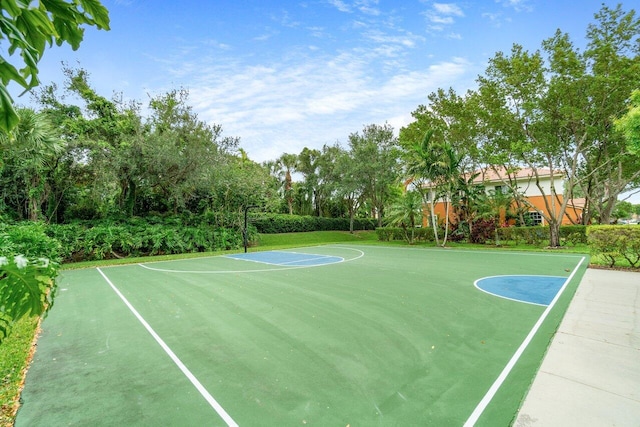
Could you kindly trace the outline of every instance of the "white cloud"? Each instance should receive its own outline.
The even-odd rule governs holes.
[[[331,144],[338,140],[346,142],[349,134],[361,130],[363,126],[374,123],[381,124],[386,121],[404,126],[411,120],[410,114],[420,103],[424,103],[428,94],[440,87],[448,87],[467,73],[469,65],[465,60],[458,58],[432,65],[421,71],[413,71],[375,77],[375,62],[363,60],[359,55],[344,53],[337,56],[312,60],[283,63],[269,66],[246,66],[242,68],[213,67],[194,74],[190,91],[190,101],[203,120],[222,125],[226,135],[241,137],[241,145],[255,161],[262,161],[276,158],[284,152],[300,152],[304,146],[318,148],[325,144]]]
[[[464,15],[460,7],[454,4],[450,3],[434,3],[433,8],[436,13],[443,15],[451,15],[461,17],[465,16]]]
[[[512,8],[518,12],[524,11],[525,12],[529,12],[533,11],[533,7],[528,0],[496,0],[496,2],[504,6],[504,7],[508,7]]]
[[[346,1],[340,0],[327,0],[328,3],[337,9],[341,12],[349,13],[353,13],[354,11],[358,11],[366,15],[377,16],[381,15],[381,11],[377,8],[378,0],[355,0],[352,4],[348,4]]]
[[[430,23],[429,29],[433,31],[442,31],[446,25],[451,25],[455,23],[455,18],[464,17],[465,15],[460,7],[453,3],[433,3],[431,9],[426,12],[425,15]]]
[[[482,18],[488,20],[493,27],[500,28],[504,22],[511,22],[511,19],[508,17],[503,17],[505,16],[501,13],[494,13],[486,12],[481,14]]]
[[[340,0],[328,0],[329,5],[330,4],[342,12],[351,12],[351,10],[350,6],[345,3],[344,1]]]

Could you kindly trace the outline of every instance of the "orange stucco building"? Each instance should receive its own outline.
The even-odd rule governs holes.
[[[548,223],[544,216],[558,217],[564,198],[561,194],[565,183],[563,173],[556,171],[552,173],[550,169],[537,169],[537,176],[532,169],[524,168],[512,171],[508,171],[501,167],[489,167],[478,171],[478,175],[472,182],[477,185],[483,186],[487,193],[505,191],[510,189],[522,196],[521,206],[526,210],[525,214],[527,221],[534,225],[544,225]],[[580,224],[585,204],[584,199],[570,199],[568,203],[561,221],[562,225],[575,224]],[[445,216],[445,202],[441,199],[435,203],[434,210],[439,222]],[[555,187],[558,194],[554,199],[552,195],[552,187]],[[430,214],[425,205],[425,218]],[[450,219],[454,220],[453,215],[450,208]],[[501,221],[506,222],[503,213]],[[514,211],[517,205],[514,201],[513,205]],[[427,226],[428,221],[424,219],[424,225]]]

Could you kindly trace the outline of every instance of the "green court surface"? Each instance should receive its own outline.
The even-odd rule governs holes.
[[[339,426],[454,425],[509,426],[513,419],[589,260],[570,254],[522,253],[337,245],[272,252],[257,252],[234,257],[222,256],[62,272],[56,304],[43,324],[34,361],[28,373],[16,426],[108,425],[179,426]],[[521,302],[483,291],[473,284],[484,277],[539,276],[565,277],[559,293],[549,305]]]

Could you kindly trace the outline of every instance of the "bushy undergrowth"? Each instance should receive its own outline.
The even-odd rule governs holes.
[[[383,241],[402,240],[406,240],[407,233],[411,234],[411,230],[406,231],[400,227],[380,227],[375,230],[378,237],[378,240]],[[414,228],[413,231],[414,242],[434,242],[435,240],[434,234],[432,228]]]
[[[493,243],[497,240],[502,244],[506,244],[540,246],[549,241],[549,227],[545,226],[525,227],[500,227],[496,229],[494,221],[481,220],[474,222],[471,232],[467,230],[463,233],[460,227],[454,227],[449,234],[449,241],[473,243],[478,244]],[[560,226],[560,236],[562,244],[566,246],[575,246],[587,243],[586,226],[578,225]],[[403,228],[385,227],[376,229],[378,239],[382,241],[399,240],[406,240]],[[414,230],[416,241],[434,242],[433,230],[429,227],[424,228],[418,228]],[[444,236],[443,230],[439,230],[439,236]]]
[[[498,228],[498,235],[500,240],[505,241],[512,242],[517,245],[522,243],[537,246],[541,245],[549,241],[550,231],[548,226],[533,226],[529,227],[506,227]],[[563,246],[574,246],[588,243],[586,234],[587,226],[581,225],[565,225],[560,227],[560,241]]]
[[[43,224],[24,223],[14,226],[0,224],[0,343],[8,336],[15,322],[27,316],[39,316],[48,311],[52,306],[55,293],[55,278],[58,272],[59,264],[60,243],[54,239],[46,237]]]
[[[592,255],[603,258],[609,267],[613,267],[623,259],[633,268],[640,267],[640,226],[636,225],[622,226],[608,226],[593,226],[589,227],[587,232],[588,242]]]
[[[255,226],[258,233],[270,234],[298,232],[325,231],[350,231],[350,220],[347,218],[332,218],[278,214],[251,214],[251,224]],[[374,230],[376,227],[376,220],[356,218],[354,221],[354,230],[360,231],[365,230]]]
[[[126,223],[80,223],[57,225],[50,225],[46,230],[47,234],[61,243],[62,250],[61,255],[64,261],[76,261],[99,260],[134,256],[202,252],[242,248],[243,238],[241,230],[235,230],[204,224],[185,226],[172,220],[162,225],[138,221]],[[250,238],[256,234],[250,230]]]

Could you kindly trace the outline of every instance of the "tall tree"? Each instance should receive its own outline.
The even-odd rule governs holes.
[[[335,161],[335,195],[340,198],[345,206],[350,222],[350,232],[354,233],[354,221],[358,212],[364,200],[364,194],[365,188],[364,184],[360,178],[357,169],[359,167],[352,157],[352,153],[344,149],[340,148]]]
[[[625,113],[627,99],[632,91],[640,87],[640,21],[634,10],[625,12],[620,4],[612,8],[604,6],[595,15],[596,22],[588,26],[587,33],[588,44],[582,58],[587,70],[586,80],[587,92],[583,94],[583,99],[590,100],[585,109],[587,141],[584,157],[583,173],[579,182],[589,204],[587,214],[594,212],[602,223],[607,223],[620,193],[640,186],[640,157],[627,155],[628,148],[623,136],[613,130],[613,120]]]
[[[67,81],[67,89],[84,101],[84,114],[78,118],[75,127],[77,143],[81,148],[80,154],[89,159],[78,159],[78,161],[89,161],[93,166],[93,170],[96,175],[96,185],[115,182],[117,190],[116,199],[116,210],[128,216],[133,215],[140,184],[144,184],[143,178],[145,171],[142,159],[142,147],[146,130],[143,125],[139,104],[134,102],[124,103],[121,98],[115,97],[110,100],[100,95],[90,86],[88,73],[82,69],[73,69],[66,67],[64,71]]]
[[[150,129],[143,139],[141,146],[142,175],[151,192],[167,204],[167,210],[176,213],[195,197],[206,176],[213,177],[216,169],[223,167],[223,163],[232,157],[225,156],[239,144],[237,138],[223,137],[221,125],[209,125],[200,120],[187,103],[189,92],[183,89],[170,91],[165,94],[152,98],[149,105],[151,113],[148,121]],[[248,161],[245,153],[241,152],[241,161]]]
[[[436,179],[437,173],[434,167],[437,163],[437,157],[433,148],[433,144],[432,139],[434,134],[434,130],[428,130],[420,140],[412,142],[406,134],[404,139],[405,159],[407,166],[406,172],[410,178],[417,191],[421,194],[424,202],[429,207],[430,217],[430,225],[434,234],[434,240],[439,246],[438,222],[435,212],[436,194],[437,190],[434,183]]]
[[[364,196],[369,202],[373,210],[372,214],[378,221],[378,225],[382,227],[385,207],[390,201],[394,192],[393,188],[398,182],[400,177],[399,151],[397,138],[393,135],[393,128],[387,124],[381,126],[373,124],[364,127],[362,133],[352,133],[349,137],[349,146],[354,164],[353,174],[361,181]]]
[[[415,236],[415,229],[417,224],[421,221],[422,215],[422,198],[419,192],[415,191],[405,191],[389,209],[385,221],[389,225],[402,228],[405,234],[405,238],[410,245],[414,244]]]
[[[293,215],[293,183],[292,174],[295,170],[298,162],[298,156],[295,154],[283,153],[277,160],[278,169],[284,173],[283,188],[283,195],[287,205],[289,214]]]
[[[640,89],[637,89],[632,92],[629,103],[628,111],[621,117],[615,121],[616,129],[623,134],[627,144],[629,152],[636,155],[640,155]]]
[[[316,216],[320,215],[318,192],[319,178],[318,171],[321,152],[316,149],[311,149],[304,147],[297,157],[296,171],[302,174],[303,180],[299,187],[301,191],[300,197],[302,211],[299,213],[308,215],[313,214]]]
[[[577,166],[564,176],[558,172],[562,165],[563,154],[571,150],[570,141],[559,138],[549,120],[550,112],[544,104],[549,93],[543,57],[539,52],[530,53],[518,45],[514,45],[509,56],[499,52],[490,61],[484,76],[479,76],[479,103],[481,107],[479,114],[487,134],[485,150],[489,163],[494,163],[496,152],[501,161],[505,155],[512,161],[527,167],[535,177],[535,181],[540,193],[544,196],[545,210],[541,213],[549,225],[551,247],[559,246],[559,229],[569,198],[563,197],[564,187],[564,177],[572,180],[577,172]],[[550,192],[541,185],[539,176],[547,172],[550,178]]]
[[[13,101],[8,92],[6,86],[12,80],[27,90],[38,86],[38,63],[42,57],[47,46],[52,46],[54,41],[59,46],[66,42],[76,51],[84,37],[84,26],[88,25],[109,31],[109,19],[108,12],[98,0],[50,1],[32,1],[9,0],[1,2],[0,11],[0,40],[7,39],[8,45],[7,52],[11,55],[17,51],[21,59],[21,64],[14,65],[3,56],[0,56],[0,130],[9,131],[18,124],[18,117],[13,106]]]
[[[13,207],[21,212],[24,205],[28,219],[35,221],[43,219],[41,208],[51,190],[48,180],[48,176],[54,169],[65,148],[64,142],[59,138],[45,116],[37,113],[31,109],[18,109],[17,113],[19,120],[18,125],[7,134],[0,131],[0,149],[3,153],[5,176],[12,176],[14,180],[6,181],[3,190],[5,200],[14,200],[19,203]]]

